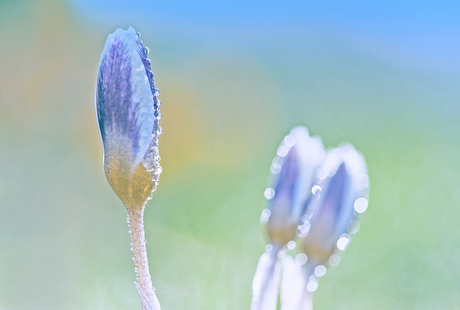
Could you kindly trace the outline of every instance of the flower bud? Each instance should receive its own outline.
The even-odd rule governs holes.
[[[159,163],[160,158],[158,152],[158,136],[161,132],[158,122],[161,117],[159,110],[160,102],[157,98],[159,93],[155,86],[148,56],[148,49],[144,47],[140,37],[132,27],[127,30],[118,29],[108,36],[99,64],[96,88],[96,97],[95,102],[98,125],[104,154],[104,167],[106,178],[114,191],[126,206],[135,207],[143,206],[151,194],[156,188],[161,170]]]
[[[274,159],[270,170],[274,176],[273,185],[265,190],[265,195],[268,200],[268,209],[263,210],[262,217],[262,222],[266,222],[267,226],[268,235],[271,241],[274,245],[283,246],[294,238],[297,227],[300,222],[300,218],[304,211],[304,207],[311,194],[311,188],[314,178],[315,170],[324,158],[324,148],[322,142],[318,137],[309,137],[308,130],[304,127],[296,127],[284,139],[277,151],[278,156]]]
[[[351,235],[357,231],[358,227],[357,218],[364,212],[367,207],[368,176],[364,157],[350,145],[343,145],[329,152],[323,164],[318,170],[315,180],[314,188],[319,190],[319,199],[312,199],[307,208],[306,221],[302,226],[309,228],[303,238],[302,243],[303,249],[308,258],[310,266],[318,265],[337,264],[340,258],[339,254],[345,250],[351,239]]]

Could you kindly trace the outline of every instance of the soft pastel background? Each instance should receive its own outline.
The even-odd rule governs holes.
[[[210,310],[249,309],[252,277],[265,242],[258,218],[265,205],[263,194],[269,175],[269,166],[279,143],[294,125],[307,125],[312,135],[321,135],[327,148],[348,140],[366,156],[371,180],[370,204],[361,226],[340,265],[326,273],[314,297],[315,309],[458,309],[460,299],[460,3],[452,1],[242,1],[108,1],[72,0],[0,1],[0,309],[140,309],[140,302],[133,285],[135,278],[125,210],[105,180],[102,167],[102,155],[94,113],[94,90],[97,66],[106,37],[118,27],[134,26],[149,48],[157,87],[161,90],[163,135],[159,138],[163,172],[157,192],[146,208],[145,221],[152,278],[164,309]]]

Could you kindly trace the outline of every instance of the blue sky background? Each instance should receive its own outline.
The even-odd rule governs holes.
[[[293,46],[302,46],[310,35],[324,36],[331,35],[343,36],[350,41],[365,41],[368,48],[384,54],[398,58],[402,61],[414,61],[430,66],[438,66],[446,70],[459,68],[460,56],[460,4],[450,1],[433,2],[429,1],[410,2],[392,1],[323,1],[319,2],[297,1],[282,2],[278,1],[205,1],[180,1],[153,3],[149,1],[135,1],[128,5],[122,1],[69,1],[79,12],[93,21],[106,25],[112,25],[115,20],[119,23],[123,21],[149,27],[154,33],[171,33],[190,37],[208,44],[226,45],[264,42],[281,40],[284,48],[288,50]],[[276,41],[274,45],[282,48]],[[286,45],[286,39],[291,43]]]

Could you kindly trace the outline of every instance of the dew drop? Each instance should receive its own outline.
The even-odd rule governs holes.
[[[284,139],[284,144],[289,148],[290,148],[295,145],[295,138],[291,135],[287,135]]]
[[[277,155],[281,157],[285,157],[288,154],[289,148],[284,145],[281,145],[277,150]]]
[[[264,225],[265,224],[267,223],[271,214],[271,211],[268,209],[264,209],[261,214],[260,221],[260,223]]]
[[[331,256],[328,261],[329,261],[329,263],[332,267],[337,266],[340,262],[341,258],[338,254],[335,254],[331,255]]]
[[[279,259],[283,259],[286,255],[286,251],[282,250],[278,252],[277,256]]]
[[[357,233],[359,229],[360,225],[358,221],[353,220],[349,222],[347,229],[348,233],[353,234]]]
[[[310,229],[311,224],[308,221],[303,224],[298,226],[297,229],[297,235],[302,238],[303,237],[305,237],[308,233]]]
[[[148,47],[144,47],[144,50],[147,55],[148,55],[150,51]]]
[[[278,174],[281,170],[281,164],[280,164],[276,162],[275,164],[274,162],[270,168],[270,172],[273,174]]]
[[[287,243],[287,248],[290,250],[294,249],[296,246],[296,242],[292,240]]]
[[[298,253],[300,254],[296,255],[295,259],[295,263],[299,266],[300,266],[304,265],[307,261],[308,260],[307,255],[303,253]]]
[[[358,198],[354,203],[354,209],[355,209],[357,213],[361,214],[365,212],[367,210],[368,206],[368,201],[366,198],[360,197],[362,198]]]
[[[340,238],[339,239],[337,242],[337,248],[342,251],[346,249],[350,241],[350,239],[345,236],[344,236]]]
[[[322,265],[318,265],[315,269],[314,272],[317,277],[323,277],[321,276],[325,275],[326,271],[327,271],[326,267]]]
[[[318,185],[314,185],[312,188],[312,194],[314,195],[319,194],[321,190],[321,186]]]
[[[317,290],[318,286],[318,282],[315,280],[311,281],[307,284],[307,291],[309,292],[313,292]]]
[[[265,198],[269,200],[273,198],[275,194],[275,190],[272,188],[267,188],[266,190],[265,188],[264,194]]]
[[[265,251],[268,253],[272,251],[273,247],[271,244],[267,244],[265,247]]]
[[[302,214],[301,221],[302,223],[309,222],[311,218],[311,215],[309,214],[304,214],[303,216]]]

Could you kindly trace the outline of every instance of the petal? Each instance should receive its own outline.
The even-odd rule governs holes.
[[[309,137],[308,130],[304,127],[296,127],[286,136],[278,149],[278,157],[275,159],[271,170],[276,176],[273,187],[274,191],[274,197],[270,199],[269,206],[271,213],[267,226],[268,233],[272,242],[279,245],[287,243],[294,238],[296,229],[300,222],[306,203],[310,196],[316,168],[320,163],[324,156],[324,148],[320,139]]]
[[[113,34],[109,35],[101,56],[98,73],[96,92],[96,111],[99,128],[104,151],[104,161],[115,161],[128,177],[136,168],[144,156],[152,137],[152,133],[156,130],[155,125],[154,89],[153,76],[149,78],[145,63],[144,50],[136,33],[132,27],[127,30],[117,29]]]
[[[354,203],[356,199],[363,196],[367,187],[363,180],[367,180],[367,172],[363,156],[356,151],[351,145],[347,144],[334,149],[327,154],[324,164],[318,169],[317,178],[320,182],[322,189],[319,200],[313,201],[309,206],[307,212],[313,215],[310,220],[310,230],[303,242],[304,250],[309,257],[320,263],[327,263],[328,258],[334,251],[340,237],[345,233],[352,222],[356,217],[354,210]]]
[[[320,138],[314,137],[310,137],[306,128],[304,127],[295,127],[290,134],[295,138],[295,145],[293,146],[298,154],[298,176],[295,185],[293,189],[291,210],[293,217],[301,219],[300,218],[304,212],[306,202],[311,195],[311,189],[313,184],[315,172],[317,168],[324,158],[324,147]]]

